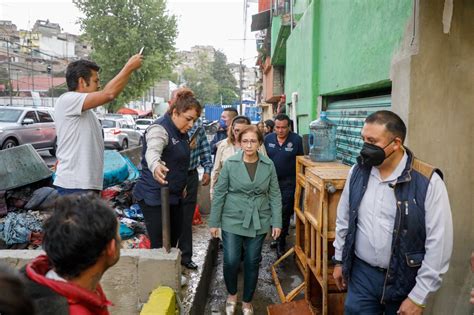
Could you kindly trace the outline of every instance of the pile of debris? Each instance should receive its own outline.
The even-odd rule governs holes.
[[[7,150],[0,150],[0,249],[40,249],[43,235],[43,223],[50,215],[58,194],[52,186],[53,171],[49,169],[34,148],[30,145],[23,145]],[[138,204],[133,202],[132,191],[139,174],[137,167],[127,158],[122,156],[117,151],[104,151],[104,185],[106,189],[102,191],[102,198],[108,201],[117,214],[120,225],[120,234],[122,238],[122,248],[150,248],[150,243],[143,220],[143,215]]]

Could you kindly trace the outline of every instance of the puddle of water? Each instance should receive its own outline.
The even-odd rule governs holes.
[[[281,303],[271,273],[271,266],[277,259],[275,250],[270,248],[270,239],[267,237],[262,250],[262,261],[260,265],[259,279],[252,303],[254,308],[255,314],[267,314],[267,306]],[[204,314],[225,314],[225,301],[227,297],[227,291],[224,282],[222,266],[222,248],[218,252],[217,264],[211,280],[211,286],[209,290],[207,303]],[[300,284],[304,279],[296,265],[293,257],[289,257],[279,265],[277,272],[284,292],[287,293]],[[238,287],[239,300],[240,302],[243,290],[243,279],[242,271],[240,271]],[[238,303],[237,314],[241,312],[241,303]],[[302,293],[295,299],[300,299],[304,297],[304,293]],[[292,239],[287,239],[291,243]]]

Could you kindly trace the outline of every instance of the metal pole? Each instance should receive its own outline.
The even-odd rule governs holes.
[[[293,25],[293,0],[290,0],[290,33],[292,33]]]
[[[31,69],[32,73],[31,71],[32,79],[32,91],[36,90],[35,89],[34,82],[34,70],[33,53],[32,44],[30,43],[31,47],[30,45],[30,51],[31,65]]]
[[[240,59],[239,74],[239,88],[240,94],[239,92],[240,108],[240,115],[244,115],[243,110],[242,98],[243,82],[243,76],[242,74],[243,70],[242,63],[242,59]]]
[[[161,200],[162,222],[162,239],[163,247],[168,254],[170,251],[171,246],[170,223],[170,217],[169,194],[169,187],[167,186],[162,186],[161,189]]]
[[[12,92],[13,86],[12,88],[11,73],[11,62],[10,58],[9,47],[10,39],[9,39],[6,41],[7,45],[7,49],[8,67],[8,73],[9,91],[10,101],[10,105],[12,105]]]
[[[51,55],[50,59],[51,57],[51,88],[52,104],[54,108],[54,82],[53,65],[53,58]]]

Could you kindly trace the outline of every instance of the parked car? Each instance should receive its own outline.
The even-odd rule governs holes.
[[[43,150],[48,149],[51,155],[55,156],[56,152],[56,131],[54,121],[52,108],[38,108],[22,107],[0,106],[0,149],[6,149],[25,144],[31,144],[36,150]]]
[[[146,129],[154,122],[154,119],[141,118],[142,119],[140,119],[135,120],[136,127],[137,126],[142,134],[143,134]]]
[[[139,146],[142,144],[142,135],[137,128],[136,125],[129,125],[128,122],[122,119],[111,119],[108,118],[100,120],[104,131],[104,139],[105,147],[109,149],[113,149],[124,150],[130,147]]]

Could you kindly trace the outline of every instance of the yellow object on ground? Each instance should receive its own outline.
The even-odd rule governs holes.
[[[151,294],[147,303],[143,307],[139,315],[176,315],[176,303],[175,292],[169,287],[158,287],[157,289],[153,290]]]

